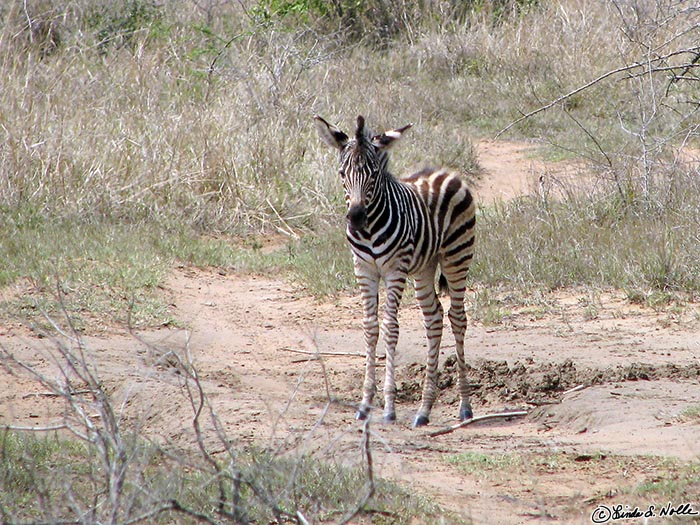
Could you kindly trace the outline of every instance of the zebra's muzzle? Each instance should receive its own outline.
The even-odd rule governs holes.
[[[351,229],[356,230],[360,230],[364,229],[367,224],[367,210],[363,204],[356,204],[349,207],[346,217],[349,225]]]

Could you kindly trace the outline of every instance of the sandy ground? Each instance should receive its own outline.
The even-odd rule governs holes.
[[[450,364],[451,334],[445,330],[442,362],[449,361],[440,375],[444,388],[433,412],[429,429],[412,430],[410,423],[418,404],[418,390],[425,353],[422,318],[415,304],[405,305],[400,314],[398,422],[392,425],[381,424],[379,409],[370,423],[375,474],[396,480],[434,498],[447,509],[476,524],[587,523],[598,505],[662,506],[669,501],[653,501],[633,489],[659,475],[657,456],[693,462],[700,454],[700,419],[683,415],[700,404],[700,342],[697,337],[698,311],[692,304],[669,314],[629,304],[613,292],[602,295],[593,310],[586,292],[572,290],[550,298],[556,306],[548,312],[515,311],[502,326],[473,324],[469,327],[467,352],[474,384],[473,406],[477,416],[516,408],[529,411],[527,416],[475,424],[435,438],[428,433],[456,422],[457,406]],[[164,290],[179,325],[138,333],[148,345],[118,331],[83,338],[85,351],[120,407],[120,417],[157,439],[175,442],[186,437],[192,412],[174,368],[168,366],[168,351],[189,354],[227,435],[236,442],[313,453],[352,464],[362,461],[361,423],[354,421],[354,406],[359,400],[363,375],[362,338],[358,299],[349,295],[321,304],[286,282],[274,278],[175,268]],[[485,179],[477,193],[482,201],[513,197],[564,176],[577,176],[573,169],[530,159],[531,145],[485,142],[479,148]],[[61,422],[61,404],[25,373],[0,367],[0,423],[40,427]],[[55,340],[39,337],[18,323],[0,328],[1,348],[47,374],[54,374]],[[517,459],[517,467],[462,470],[449,459],[464,452]]]

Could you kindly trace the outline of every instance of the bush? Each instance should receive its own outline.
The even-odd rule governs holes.
[[[186,523],[196,521],[225,524],[324,521],[331,517],[348,521],[361,514],[389,515],[393,524],[433,522],[441,513],[439,508],[390,483],[373,478],[369,423],[364,426],[360,463],[355,466],[340,466],[330,456],[272,452],[255,448],[239,449],[225,432],[191,362],[189,349],[164,348],[134,341],[156,358],[143,378],[157,388],[173,388],[166,411],[183,422],[178,443],[158,443],[143,414],[144,407],[131,386],[114,391],[103,382],[97,355],[73,328],[68,334],[49,338],[49,344],[35,351],[52,364],[48,372],[0,346],[0,359],[10,373],[31,377],[61,408],[53,425],[46,427],[1,427],[0,432],[0,513],[3,523]],[[128,406],[133,405],[143,417],[135,420]]]

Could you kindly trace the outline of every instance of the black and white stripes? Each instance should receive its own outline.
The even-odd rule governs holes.
[[[375,391],[376,346],[379,337],[378,296],[380,280],[384,280],[387,291],[381,333],[386,349],[386,366],[384,388],[384,420],[395,421],[395,350],[399,332],[397,312],[408,277],[414,277],[417,299],[423,311],[429,349],[421,405],[414,421],[415,426],[426,425],[437,394],[437,369],[443,321],[443,310],[435,292],[435,276],[439,265],[450,296],[449,317],[455,338],[461,402],[459,416],[463,420],[472,416],[463,350],[467,322],[464,306],[467,271],[473,255],[474,244],[475,204],[471,194],[460,175],[441,169],[427,169],[402,179],[395,178],[388,171],[388,150],[411,125],[373,136],[365,126],[364,118],[359,116],[353,139],[317,115],[315,119],[320,136],[326,143],[340,151],[340,176],[344,185],[347,208],[347,237],[353,252],[355,272],[362,296],[364,313],[363,325],[366,350],[366,370],[362,399],[357,416],[361,420],[368,416]]]

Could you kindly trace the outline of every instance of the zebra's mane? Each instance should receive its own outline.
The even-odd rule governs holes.
[[[356,159],[362,155],[366,156],[370,150],[377,160],[377,169],[380,175],[390,175],[388,171],[388,162],[389,158],[386,150],[377,149],[373,143],[374,134],[371,129],[366,126],[364,117],[360,115],[357,119],[357,126],[355,132],[354,144],[352,148],[352,154]]]

